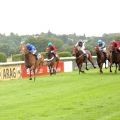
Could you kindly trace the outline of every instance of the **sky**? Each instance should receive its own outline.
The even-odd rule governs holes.
[[[110,33],[119,33],[120,31],[120,0],[0,0],[0,33],[4,34],[8,34],[12,32],[20,35],[33,34],[41,34],[39,33],[44,32],[46,33],[49,29],[52,33],[59,34],[71,34],[76,33],[77,35],[81,35],[86,34],[86,36],[100,36],[105,33],[109,34]]]

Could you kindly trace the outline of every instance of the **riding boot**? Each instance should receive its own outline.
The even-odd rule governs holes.
[[[52,53],[55,58],[56,60],[56,56],[55,53]]]

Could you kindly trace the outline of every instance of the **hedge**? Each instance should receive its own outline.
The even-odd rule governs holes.
[[[58,53],[60,57],[71,57],[73,55],[69,52],[60,52]]]
[[[58,53],[60,57],[71,57],[73,55],[69,52],[60,52]],[[48,57],[46,55],[46,52],[41,52],[41,53],[44,57],[44,58]]]
[[[20,54],[17,54],[12,56],[12,61],[24,61],[24,56]]]
[[[12,61],[24,61],[24,56],[20,54],[17,54],[12,56]],[[60,57],[71,57],[72,56],[70,52],[60,52],[58,53]],[[46,57],[46,52],[41,52],[41,53],[44,57],[45,59]]]
[[[0,52],[0,62],[7,62],[7,57],[5,53]]]

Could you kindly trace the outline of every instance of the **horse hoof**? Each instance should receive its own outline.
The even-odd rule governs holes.
[[[32,78],[31,78],[28,80],[32,80]]]
[[[94,70],[96,68],[94,65]]]
[[[86,72],[82,71],[80,72],[84,73]]]
[[[89,70],[87,67],[86,70]]]

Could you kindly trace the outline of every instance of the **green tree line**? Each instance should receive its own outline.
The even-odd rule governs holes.
[[[113,40],[115,39],[119,41],[120,39],[120,33],[103,34],[103,35],[104,36],[100,37],[95,36],[87,37],[84,35],[76,35],[75,33],[67,35],[65,34],[61,35],[57,35],[49,31],[46,33],[42,33],[35,35],[23,35],[21,36],[17,34],[11,33],[10,35],[0,34],[0,52],[4,53],[8,56],[10,56],[12,54],[19,54],[19,48],[21,41],[25,41],[27,43],[31,43],[35,45],[39,53],[40,52],[44,52],[47,45],[49,41],[53,42],[53,44],[57,47],[58,51],[62,51],[71,52],[71,51],[73,47],[79,39],[87,39],[86,46],[86,48],[90,50],[92,52],[94,52],[93,49],[97,44],[97,40],[99,39],[103,39],[106,43],[107,44],[108,44]]]

